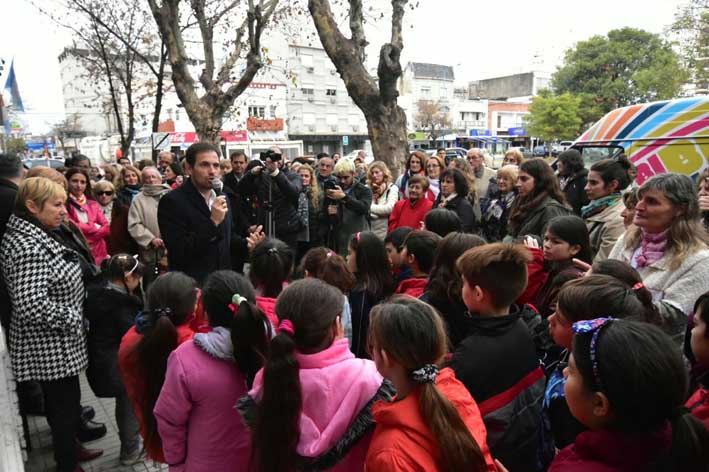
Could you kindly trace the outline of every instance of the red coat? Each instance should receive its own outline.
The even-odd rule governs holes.
[[[75,223],[85,237],[88,242],[97,265],[100,265],[103,260],[108,257],[107,244],[106,240],[110,235],[110,225],[107,220],[100,205],[96,201],[88,199],[82,208],[76,200],[71,199],[67,205],[68,218]],[[80,207],[87,215],[88,221],[84,224],[79,220],[76,207]]]
[[[528,281],[526,289],[523,293],[517,300],[517,304],[523,305],[526,304],[533,304],[538,293],[547,281],[548,273],[544,269],[544,259],[542,249],[527,248],[531,253],[534,259],[527,265],[528,275]]]
[[[142,417],[141,411],[137,401],[138,396],[146,389],[142,379],[138,376],[135,368],[137,360],[135,349],[143,336],[137,332],[135,326],[132,326],[122,339],[119,349],[118,356],[118,360],[125,387],[140,425],[141,436],[145,437],[144,423]],[[192,339],[195,333],[190,327],[189,322],[185,324],[177,326],[177,340],[178,346],[184,342]],[[159,462],[165,462],[164,456],[162,450],[147,450],[147,457]]]
[[[388,233],[399,227],[410,227],[416,230],[420,229],[424,220],[426,214],[432,209],[433,204],[428,198],[421,198],[412,204],[410,199],[401,200],[396,203],[389,217]]]
[[[372,412],[376,427],[367,454],[365,467],[367,471],[413,471],[422,472],[443,471],[439,462],[440,449],[431,431],[420,413],[419,400],[420,389],[416,389],[404,399],[388,403],[380,401],[373,406]],[[455,407],[482,451],[489,472],[497,471],[486,442],[487,433],[477,404],[463,384],[457,380],[452,369],[446,368],[441,371],[436,380],[437,388]]]
[[[411,296],[415,298],[419,298],[424,293],[426,286],[428,282],[428,278],[413,277],[402,281],[398,286],[395,292],[397,294],[405,294]]]
[[[709,389],[701,387],[685,402],[685,407],[689,409],[692,415],[694,416],[704,423],[705,427],[709,430]]]

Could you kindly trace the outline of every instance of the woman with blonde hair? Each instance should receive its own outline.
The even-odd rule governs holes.
[[[680,320],[664,320],[675,325],[677,330],[684,330],[690,312],[696,299],[706,291],[706,282],[709,278],[709,249],[707,245],[707,233],[700,223],[698,199],[695,185],[688,176],[669,173],[652,176],[637,190],[638,202],[635,208],[634,224],[618,239],[608,258],[624,261],[637,270],[656,303],[661,301],[677,307],[685,316],[678,315]]]
[[[32,177],[21,182],[17,193],[14,214],[10,217],[0,250],[0,265],[12,306],[9,335],[9,348],[15,380],[19,382],[39,381],[44,395],[45,410],[51,433],[57,470],[63,472],[78,470],[78,451],[76,439],[80,424],[81,398],[79,375],[88,366],[87,338],[83,315],[83,305],[85,294],[80,261],[77,253],[61,244],[51,233],[59,228],[67,212],[67,193],[61,185],[46,178]]]
[[[104,169],[104,175],[103,180],[107,181],[113,184],[116,182],[120,173],[120,166],[113,164],[107,164]]]
[[[115,182],[116,190],[116,198],[113,204],[111,222],[111,254],[123,253],[134,254],[138,251],[138,246],[129,234],[128,227],[128,215],[131,204],[133,200],[139,193],[141,189],[141,172],[135,167],[131,165],[127,165],[121,168],[117,181]]]
[[[440,180],[441,174],[445,168],[445,161],[439,155],[434,155],[429,157],[426,164],[426,171],[429,181],[429,193],[433,196],[434,200],[437,198],[440,192]]]
[[[368,184],[372,192],[373,196],[370,211],[371,231],[383,240],[387,233],[389,216],[399,198],[399,190],[397,186],[393,184],[393,178],[389,169],[383,161],[375,161],[370,165],[367,177]]]
[[[512,165],[520,166],[525,160],[523,153],[521,152],[519,148],[513,148],[510,148],[505,152],[503,160],[503,166]]]
[[[491,195],[489,205],[484,209],[481,222],[481,232],[488,242],[493,242],[500,241],[507,235],[507,225],[510,212],[517,194],[516,184],[518,175],[518,167],[515,165],[505,165],[496,172],[497,191]]]
[[[298,262],[308,250],[321,244],[319,237],[319,210],[322,206],[322,195],[320,195],[317,179],[314,169],[308,164],[301,164],[298,170],[298,174],[302,182],[302,187],[298,199],[298,216],[300,220],[302,228],[298,234],[297,241],[298,248],[296,258]]]
[[[102,180],[93,184],[94,195],[109,223],[111,222],[111,219],[113,204],[115,197],[115,187],[110,181]]]

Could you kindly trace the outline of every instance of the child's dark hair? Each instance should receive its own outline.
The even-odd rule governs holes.
[[[300,433],[299,422],[302,406],[302,395],[299,377],[299,364],[294,352],[313,354],[328,348],[335,339],[336,331],[334,327],[336,318],[341,315],[344,303],[343,294],[337,289],[316,278],[306,278],[292,283],[280,295],[276,304],[276,311],[282,324],[286,319],[293,325],[293,334],[281,329],[271,342],[271,350],[263,369],[263,387],[253,435],[253,456],[256,460],[255,470],[270,471],[294,471],[296,450]],[[317,303],[313,303],[313,296],[317,296]]]
[[[373,349],[384,352],[408,371],[412,372],[430,364],[440,364],[447,352],[448,343],[444,324],[442,319],[430,305],[410,297],[395,297],[389,301],[378,305],[372,309],[369,330],[369,342]],[[419,408],[424,422],[431,430],[440,450],[440,469],[452,471],[486,471],[485,460],[480,448],[455,407],[439,390],[434,382],[420,384]]]
[[[145,265],[138,260],[137,257],[124,253],[119,253],[103,261],[101,266],[102,274],[106,280],[114,282],[119,281],[123,284],[123,288],[130,293],[127,286],[126,277],[126,273],[130,273],[136,277],[141,278],[145,269]]]
[[[603,181],[605,186],[609,185],[615,180],[617,183],[616,193],[620,192],[630,184],[630,178],[628,174],[631,164],[623,154],[622,154],[615,159],[604,159],[593,164],[590,168],[590,170],[598,173]]]
[[[655,323],[659,323],[660,317],[657,307],[653,302],[653,298],[651,293],[645,286],[637,270],[624,261],[613,259],[608,259],[595,262],[592,266],[592,274],[597,275],[608,275],[622,282],[633,291],[645,308],[646,312],[646,320]]]
[[[457,261],[463,253],[472,248],[484,245],[485,241],[479,236],[466,233],[456,232],[449,234],[443,238],[439,244],[433,260],[433,265],[430,272],[426,292],[430,294],[432,298],[454,300],[460,299],[462,295],[461,291],[462,285],[461,278],[456,266]]]
[[[496,308],[500,308],[512,305],[515,301],[526,289],[527,281],[527,265],[532,259],[531,254],[524,246],[506,243],[493,243],[469,249],[458,259],[457,266],[460,273],[471,286],[478,285],[489,294]]]
[[[709,292],[705,292],[696,300],[693,311],[695,318],[700,317],[706,324],[709,319]],[[705,337],[709,338],[709,329],[706,329],[704,335]]]
[[[434,257],[438,244],[441,240],[441,237],[435,233],[425,230],[417,230],[410,233],[404,242],[408,254],[413,255],[420,270],[425,274],[429,274],[433,264]]]
[[[385,297],[393,293],[395,284],[391,270],[387,253],[384,244],[374,232],[361,232],[354,235],[350,241],[350,247],[355,251],[357,268],[356,277],[358,283],[362,285],[364,289],[376,298],[380,298]]]
[[[202,288],[202,300],[210,325],[214,327],[224,327],[230,330],[234,358],[241,371],[247,380],[247,386],[251,387],[255,374],[263,365],[269,351],[269,346],[272,332],[270,323],[267,317],[255,304],[255,293],[252,285],[245,276],[229,270],[221,270],[209,275]],[[233,297],[238,294],[245,299],[237,304]],[[235,313],[232,307],[237,308]]]
[[[323,247],[316,247],[307,251],[302,260],[300,273],[304,274],[307,270],[308,276],[317,278],[337,288],[345,294],[349,293],[353,287],[356,281],[355,277],[350,271],[344,258],[330,249]]]
[[[660,324],[659,316],[655,310],[645,305],[636,292],[624,282],[612,276],[594,274],[566,282],[561,289],[557,298],[557,306],[566,319],[572,322],[597,318],[599,314],[599,308],[603,310],[603,316],[641,321],[656,324]]]
[[[273,238],[267,238],[262,241],[253,249],[250,259],[251,263],[249,275],[251,281],[256,288],[261,290],[262,296],[270,298],[277,298],[283,289],[283,285],[290,277],[293,270],[294,260],[294,254],[292,249],[286,244],[280,240]]]
[[[445,208],[436,208],[427,213],[424,220],[426,229],[443,237],[444,237],[453,232],[460,232],[462,229],[462,224],[460,218],[455,212]]]
[[[153,411],[156,402],[164,382],[168,356],[178,345],[177,326],[185,324],[193,313],[197,298],[197,282],[182,272],[169,272],[153,280],[147,294],[147,309],[138,316],[145,321],[139,324],[136,319],[136,327],[143,336],[135,348],[137,377],[143,379],[146,388],[137,399],[144,423],[145,433],[144,442],[153,450],[159,450],[162,446]]]
[[[397,253],[402,251],[404,242],[409,233],[413,232],[413,228],[407,227],[399,227],[387,234],[384,240],[384,244],[390,243],[397,249]]]
[[[577,245],[581,248],[574,258],[576,258],[590,264],[593,258],[589,235],[586,223],[583,219],[575,215],[556,216],[550,220],[546,230],[556,237],[566,242],[571,246]]]
[[[709,433],[698,420],[682,409],[686,394],[688,380],[682,357],[671,339],[658,328],[647,323],[622,320],[615,320],[602,327],[597,339],[595,353],[597,372],[595,376],[590,354],[590,345],[594,333],[576,333],[573,342],[573,355],[576,366],[587,389],[602,393],[608,398],[612,411],[612,423],[608,429],[628,433],[659,431],[669,420],[672,427],[672,443],[670,455],[662,459],[655,470],[705,470],[709,454]],[[602,384],[597,386],[597,378]]]

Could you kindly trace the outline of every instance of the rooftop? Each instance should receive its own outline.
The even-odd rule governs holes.
[[[410,62],[408,66],[413,72],[416,79],[433,79],[451,81],[455,81],[455,76],[453,67],[449,66],[434,64]]]

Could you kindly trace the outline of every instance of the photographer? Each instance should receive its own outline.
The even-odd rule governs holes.
[[[297,211],[300,188],[299,176],[291,173],[283,168],[283,161],[280,149],[273,146],[269,151],[262,152],[260,157],[264,164],[255,166],[238,182],[238,193],[242,195],[252,195],[256,198],[257,214],[256,224],[263,226],[264,231],[268,236],[277,238],[285,242],[295,251],[297,247],[297,236],[301,226]]]
[[[324,214],[329,218],[337,218],[337,223],[333,225],[329,220],[329,232],[327,242],[329,246],[343,256],[347,254],[349,240],[353,234],[369,229],[368,216],[372,200],[372,193],[370,189],[355,179],[356,168],[352,161],[341,159],[334,168],[334,172],[338,179],[340,185],[335,185],[330,188],[326,185],[326,198],[324,202],[325,208]]]

